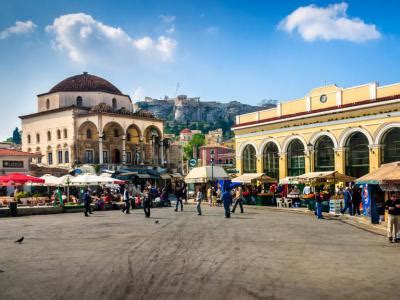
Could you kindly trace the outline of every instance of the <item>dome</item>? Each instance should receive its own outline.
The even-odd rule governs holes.
[[[53,87],[48,93],[65,92],[104,92],[118,95],[122,95],[121,91],[116,87],[108,81],[100,77],[93,75],[91,75],[86,72],[82,74],[73,76],[63,80]]]

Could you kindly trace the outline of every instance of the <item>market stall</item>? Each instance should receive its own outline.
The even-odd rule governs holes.
[[[300,198],[303,202],[303,204],[307,205],[310,210],[315,210],[315,194],[316,188],[321,191],[322,189],[323,197],[323,212],[330,212],[334,214],[339,214],[340,210],[343,205],[343,195],[335,189],[336,183],[343,182],[352,182],[355,178],[341,173],[337,171],[326,171],[322,172],[312,172],[306,173],[302,175],[297,176],[298,183],[304,183],[309,188],[304,188]]]
[[[397,198],[400,198],[400,161],[396,162],[385,164],[379,168],[357,179],[356,183],[361,186],[363,191],[362,195],[363,211],[364,215],[371,217],[371,223],[378,224],[381,220],[386,219],[385,214],[384,204],[387,199],[389,199],[392,193],[396,193]]]
[[[239,183],[243,185],[243,195],[246,204],[267,205],[276,205],[275,196],[276,198],[275,190],[270,192],[269,189],[265,189],[264,183],[276,183],[276,180],[268,176],[263,173],[246,173],[237,177],[232,180],[233,183]]]

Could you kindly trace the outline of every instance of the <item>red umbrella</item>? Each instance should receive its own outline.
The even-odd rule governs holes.
[[[22,185],[28,183],[45,183],[45,180],[43,179],[20,173],[11,173],[11,174],[0,176],[0,184],[5,185]]]

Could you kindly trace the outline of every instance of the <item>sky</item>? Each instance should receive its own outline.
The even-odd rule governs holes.
[[[341,2],[327,1],[276,1],[226,0],[178,1],[158,0],[128,1],[74,0],[62,1],[18,0],[8,1],[0,0],[0,89],[1,93],[0,140],[5,140],[20,123],[18,116],[37,112],[36,95],[46,92],[63,79],[86,71],[107,79],[134,100],[143,100],[146,95],[155,98],[180,94],[199,97],[204,100],[225,102],[235,100],[254,105],[265,99],[287,100],[302,97],[314,87],[330,84],[347,87],[375,81],[381,85],[399,82],[398,73],[400,61],[400,27],[398,21],[399,1],[362,0]]]

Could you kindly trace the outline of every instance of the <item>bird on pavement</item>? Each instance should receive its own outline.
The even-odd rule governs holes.
[[[159,220],[155,220],[155,224],[159,224]]]
[[[21,237],[21,238],[15,241],[15,243],[17,243],[21,244],[23,242],[24,238],[25,237]]]

